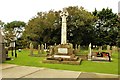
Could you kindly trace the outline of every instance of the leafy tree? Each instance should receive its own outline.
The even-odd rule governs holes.
[[[56,12],[55,12],[51,10],[47,13],[48,12],[38,12],[36,17],[32,18],[28,23],[28,25],[26,25],[24,35],[23,37],[27,40],[25,41],[28,41],[29,44],[31,41],[35,44],[41,44],[46,43],[51,44],[55,42],[58,42],[59,40],[57,35],[59,35],[59,33],[58,33],[59,31],[55,31],[60,27],[59,24],[58,20],[59,21],[58,19],[60,18],[57,16],[59,16],[58,14],[60,13]]]
[[[20,37],[21,34],[22,36],[22,33],[26,24],[24,23],[26,22],[18,21],[15,21],[8,23],[4,25],[3,30],[3,31],[5,35],[4,36],[5,38],[8,42],[16,39]]]
[[[119,40],[118,42],[119,24],[119,23],[117,14],[113,13],[112,10],[113,9],[104,9],[103,7],[102,11],[98,11],[95,9],[96,10],[92,13],[91,13],[87,11],[82,7],[74,6],[75,7],[69,6],[71,7],[66,8],[69,14],[69,15],[67,18],[67,36],[68,42],[75,44],[87,45],[90,43],[98,45],[103,45],[105,44],[114,45],[118,44]],[[35,45],[40,44],[46,43],[50,45],[55,43],[59,44],[61,39],[60,40],[61,36],[61,18],[59,15],[61,11],[55,11],[51,10],[48,12],[38,12],[36,17],[34,17],[30,20],[29,21],[25,28],[25,31],[23,37],[26,40],[23,40],[29,43],[32,41]]]
[[[112,9],[106,8],[107,9],[103,8],[102,11],[97,11],[95,8],[95,12],[94,10],[93,15],[98,17],[98,19],[95,23],[94,26],[95,24],[95,30],[94,28],[95,36],[96,37],[94,41],[95,41],[94,44],[101,45],[107,44],[108,45],[116,45],[116,42],[118,34],[118,25],[119,27],[118,23],[119,25],[118,19],[118,15],[112,12]]]
[[[61,17],[59,15],[61,11],[54,11],[50,10],[49,12],[38,12],[37,16],[31,19],[28,23],[28,25],[26,25],[25,29],[24,36],[26,40],[26,41],[31,42],[31,41],[35,44],[40,44],[45,43],[50,44],[50,45],[55,43],[60,44],[61,36],[61,25],[62,25],[61,21]],[[68,42],[75,44],[83,44],[87,45],[88,44],[92,41],[92,37],[91,35],[93,34],[92,31],[93,27],[92,24],[93,24],[96,17],[95,17],[89,12],[83,9],[85,8],[81,7],[80,8],[76,6],[72,7],[73,6],[66,8],[69,14],[69,15],[67,19],[67,36]],[[87,34],[88,34],[90,35],[86,35]]]
[[[77,7],[68,7],[67,11],[69,12],[68,23],[67,22],[68,26],[67,24],[68,30],[68,38],[71,43],[76,44],[87,45],[94,40],[92,40],[93,38],[92,39],[93,31],[92,33],[93,29],[93,26],[92,26],[94,22],[96,19],[96,17],[94,16],[89,12],[85,10],[84,9],[83,7],[79,7],[75,6]]]
[[[120,16],[118,19],[119,24],[118,25],[118,32],[117,41],[116,42],[118,47],[120,48]]]
[[[3,27],[4,23],[4,21],[3,23],[0,19],[0,27]]]

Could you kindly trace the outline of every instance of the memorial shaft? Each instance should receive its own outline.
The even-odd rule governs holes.
[[[67,31],[66,22],[62,22],[61,35],[61,44],[66,44],[67,38]]]
[[[64,11],[59,15],[62,17],[62,21],[61,34],[61,44],[66,44],[67,42],[67,26],[66,19],[68,15],[68,12]]]

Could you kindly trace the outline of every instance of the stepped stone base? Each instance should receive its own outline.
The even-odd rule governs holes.
[[[80,57],[77,61],[64,61],[52,60],[44,60],[43,63],[47,63],[60,64],[67,64],[76,65],[80,65],[82,60]]]
[[[74,50],[71,44],[70,43],[68,44],[60,44],[54,47],[53,48],[51,51],[51,53],[45,58],[47,59],[42,62],[44,63],[52,63],[65,64],[72,64],[79,65],[81,63],[82,59],[75,55]]]

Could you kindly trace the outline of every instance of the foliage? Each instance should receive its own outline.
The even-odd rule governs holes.
[[[118,47],[120,48],[120,16],[118,19],[119,22],[118,27],[118,32],[117,41],[116,42]]]
[[[60,36],[57,36],[57,31],[56,34],[54,33],[56,30],[55,26],[56,27],[55,25],[54,27],[55,23],[55,22],[58,18],[58,12],[50,11],[48,13],[44,12],[39,12],[36,17],[32,18],[34,19],[29,20],[28,25],[26,25],[24,35],[23,33],[23,37],[28,41],[29,44],[31,41],[35,44],[39,44],[38,43],[40,44],[45,43],[52,43],[52,40],[54,43],[56,39],[54,39]]]
[[[118,30],[120,26],[119,27],[120,23],[118,20],[118,15],[112,12],[112,9],[106,8],[107,9],[103,8],[101,11],[97,11],[95,8],[95,12],[94,10],[93,15],[98,17],[98,20],[95,22],[94,27],[95,25],[94,31],[95,35],[94,33],[95,39],[94,37],[95,41],[94,39],[94,44],[101,45],[107,44],[108,45],[116,45],[117,43],[116,44],[118,34],[119,32],[119,30]]]
[[[4,21],[3,23],[0,19],[0,28],[3,27],[4,23]]]
[[[25,26],[25,23],[21,21],[14,21],[9,23],[8,23],[4,25],[4,30],[3,30],[5,35],[5,39],[9,41],[15,40],[16,37],[17,39],[22,32]]]
[[[69,14],[69,15],[67,18],[67,43],[72,43],[74,47],[76,43],[77,44],[88,46],[89,43],[92,43],[92,45],[99,45],[97,46],[106,45],[116,45],[120,47],[120,20],[118,17],[118,15],[112,12],[112,9],[106,8],[107,9],[103,8],[101,11],[97,11],[97,9],[93,12],[92,13],[87,11],[82,7],[74,6],[70,6],[66,8]],[[18,33],[19,34],[23,34],[18,40],[19,44],[17,44],[22,46],[22,48],[27,47],[29,47],[29,43],[30,45],[31,41],[36,49],[39,44],[47,44],[47,46],[49,45],[60,44],[61,40],[61,24],[62,26],[61,20],[62,22],[60,15],[59,15],[61,11],[57,11],[51,10],[47,12],[38,12],[36,16],[30,19],[28,23],[26,25],[24,22],[20,21],[15,21],[5,24],[1,21],[0,22],[0,26],[1,24],[4,28],[5,39],[9,41],[14,40]],[[17,31],[16,33],[16,30],[20,30],[22,31]],[[25,30],[23,33],[23,29],[25,29]]]
[[[7,24],[4,24],[3,28],[4,38],[7,41],[8,44],[10,42],[15,40],[17,40],[16,42],[18,43],[16,45],[19,45],[20,44],[18,40],[21,40],[19,39],[21,36],[23,32],[25,25],[27,24],[25,22],[22,22],[22,21],[12,21],[13,22],[7,23]],[[21,42],[21,41],[20,41]],[[9,46],[9,45],[8,45]],[[21,45],[20,45],[21,46]],[[18,47],[19,48],[19,47]],[[20,48],[21,48],[21,47]]]
[[[76,44],[87,45],[91,42],[93,41],[92,34],[93,36],[93,31],[92,33],[93,29],[93,26],[92,26],[94,22],[97,18],[94,16],[89,12],[83,9],[85,8],[82,7],[68,7],[67,10],[69,14],[67,26],[68,30],[67,33],[68,31],[68,38],[69,42],[74,44],[74,45]]]
[[[26,25],[24,34],[24,38],[30,43],[31,41],[35,44],[41,44],[45,43],[50,44],[50,45],[55,43],[60,44],[61,32],[61,17],[59,15],[61,11],[54,11],[50,10],[47,14],[47,12],[38,12],[37,16],[31,19],[28,23],[28,25]],[[74,44],[82,44],[86,45],[90,43],[92,40],[92,32],[93,28],[92,24],[93,24],[96,18],[97,17],[94,17],[91,13],[87,11],[82,7],[78,8],[80,7],[74,6],[76,7],[70,7],[66,8],[69,14],[68,18],[67,19],[67,37],[68,41],[66,41]],[[90,35],[85,35],[88,34]]]

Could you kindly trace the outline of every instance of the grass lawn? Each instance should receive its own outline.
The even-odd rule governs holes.
[[[15,64],[24,66],[28,66],[43,67],[55,69],[68,70],[77,71],[86,72],[90,72],[105,73],[114,74],[118,74],[118,52],[112,54],[112,62],[98,62],[86,61],[82,61],[81,65],[76,65],[60,64],[54,64],[42,63],[42,59],[43,60],[46,58],[44,57],[34,57],[28,56],[30,52],[29,50],[25,49],[23,50],[21,51],[23,52],[17,52],[18,54],[18,58],[11,57],[14,59],[15,60],[12,60],[4,62],[4,63]],[[11,56],[11,52],[10,55]]]

